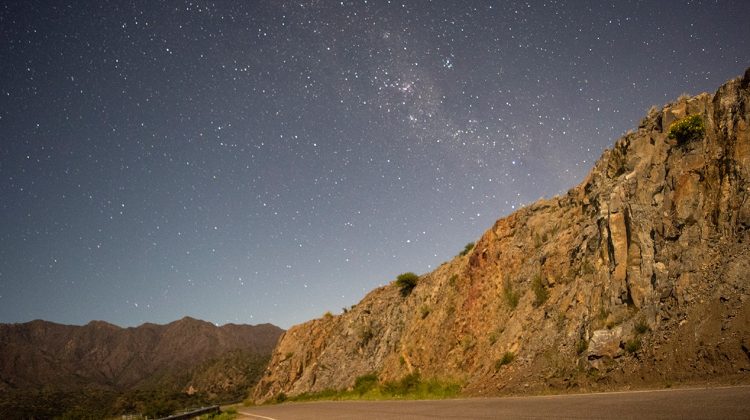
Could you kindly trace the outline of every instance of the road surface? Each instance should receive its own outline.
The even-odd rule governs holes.
[[[245,420],[258,419],[273,420],[322,419],[332,420],[343,419],[381,420],[386,419],[413,420],[436,419],[605,419],[750,419],[750,386],[702,388],[567,395],[527,397],[483,398],[425,401],[359,401],[292,403],[270,406],[241,408],[239,418]]]

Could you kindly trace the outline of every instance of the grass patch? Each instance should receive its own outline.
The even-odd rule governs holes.
[[[196,417],[200,420],[234,420],[238,415],[237,409],[233,407],[229,407],[224,409],[219,413],[215,413],[203,415]]]
[[[391,381],[379,386],[375,395],[389,399],[439,399],[452,398],[458,396],[461,388],[458,383],[447,381],[443,381],[436,379],[422,380],[419,374],[415,373],[406,376],[399,381]]]
[[[324,400],[382,400],[403,399],[407,400],[455,398],[459,395],[461,387],[457,382],[439,380],[434,378],[425,380],[417,373],[406,375],[402,379],[394,381],[380,382],[376,373],[370,373],[356,378],[354,385],[351,390],[334,390],[330,389],[312,393],[304,393],[293,397],[285,398],[285,401],[293,401],[298,402]]]
[[[650,329],[649,325],[643,320],[642,319],[635,323],[634,328],[635,332],[640,335],[647,333]]]
[[[549,296],[549,292],[544,285],[540,274],[536,274],[532,280],[531,286],[533,291],[535,295],[535,299],[533,303],[534,306],[537,307],[541,306],[547,300]]]
[[[495,369],[498,370],[503,366],[510,364],[515,358],[515,354],[512,352],[505,352],[501,359],[496,360],[495,365]]]
[[[625,350],[629,353],[634,353],[641,349],[641,340],[637,338],[636,339],[628,340],[625,345]]]
[[[520,296],[518,292],[514,290],[510,282],[505,282],[503,289],[503,296],[506,303],[511,310],[514,310],[518,305],[520,298]]]
[[[216,414],[211,414],[199,416],[197,420],[233,420],[238,416],[237,411],[233,409],[227,409],[226,411]]]
[[[642,336],[651,330],[647,322],[642,318],[637,320],[634,324],[633,328],[636,334],[636,337],[630,340],[625,343],[625,350],[629,353],[633,354],[640,350],[642,346]]]
[[[354,388],[354,392],[361,396],[373,389],[376,388],[379,382],[378,377],[376,373],[370,373],[356,378]]]

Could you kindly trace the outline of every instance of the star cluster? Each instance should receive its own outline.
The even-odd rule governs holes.
[[[685,92],[711,91],[750,64],[750,3],[743,1],[541,1],[333,1],[173,2],[133,1],[59,2],[32,0],[0,4],[0,295],[0,323],[40,319],[79,324],[98,318],[122,325],[169,321],[188,315],[222,324],[271,322],[284,327],[357,302],[367,291],[406,271],[426,272],[453,256],[499,218],[538,198],[563,193],[581,180],[605,147],[637,122],[651,105],[660,105]]]

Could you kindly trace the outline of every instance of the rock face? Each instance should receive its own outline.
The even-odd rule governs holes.
[[[639,385],[661,386],[670,382],[715,380],[750,382],[750,132],[750,68],[743,77],[727,82],[713,95],[703,94],[652,109],[636,130],[628,133],[601,157],[584,181],[565,195],[538,202],[498,221],[483,235],[469,255],[457,257],[422,277],[411,294],[403,298],[394,284],[374,290],[348,312],[294,326],[282,336],[267,371],[252,395],[260,403],[282,393],[291,396],[304,392],[350,388],[357,376],[375,372],[383,380],[398,379],[409,373],[460,381],[468,395],[532,392],[551,387],[606,388]],[[670,124],[688,115],[700,115],[706,128],[702,139],[684,143],[667,138]],[[496,362],[508,351],[517,356],[508,366]]]
[[[118,394],[146,388],[157,388],[165,392],[201,394],[203,401],[235,395],[242,398],[260,375],[270,354],[283,330],[270,324],[255,326],[230,324],[219,327],[209,323],[186,317],[166,325],[144,324],[135,328],[122,328],[100,321],[94,321],[84,326],[62,325],[39,320],[21,324],[0,324],[0,418],[54,417],[62,415],[65,408],[65,401],[52,401],[53,407],[40,407],[45,409],[58,408],[63,411],[33,411],[39,407],[33,404],[24,405],[23,398],[38,399],[42,393],[72,394],[81,395],[106,393],[108,397],[88,405],[83,401],[76,404],[94,407],[109,415],[118,414],[117,410],[107,411],[107,407]],[[124,410],[138,411],[136,406]]]

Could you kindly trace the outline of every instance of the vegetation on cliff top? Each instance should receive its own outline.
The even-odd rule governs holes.
[[[415,273],[411,272],[407,272],[399,275],[395,283],[400,289],[400,294],[404,297],[408,296],[416,286],[419,278]]]
[[[460,253],[459,255],[461,256],[465,256],[474,248],[475,244],[474,242],[469,242],[465,247]]]

